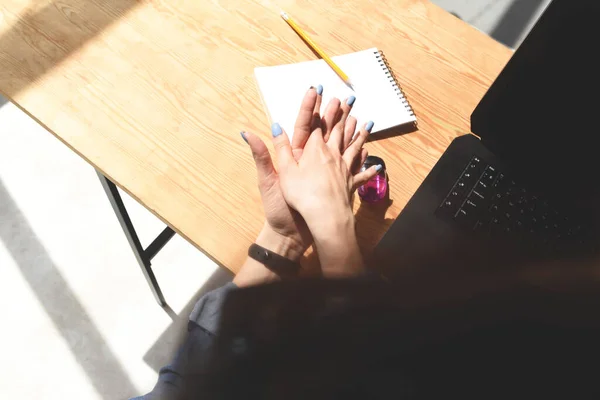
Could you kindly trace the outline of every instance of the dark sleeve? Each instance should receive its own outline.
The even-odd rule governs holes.
[[[185,341],[174,358],[173,362],[159,371],[158,381],[153,390],[144,396],[138,397],[132,400],[147,400],[172,399],[180,397],[185,384],[184,379],[185,374],[194,373],[207,363],[207,358],[215,337],[219,323],[222,305],[227,293],[236,287],[234,283],[229,283],[204,295],[196,304],[190,316],[188,327],[188,333]]]

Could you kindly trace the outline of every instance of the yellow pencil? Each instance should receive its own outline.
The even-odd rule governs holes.
[[[336,73],[352,90],[353,88],[349,78],[333,60],[314,42],[286,12],[281,11],[280,15],[299,36],[321,57]]]

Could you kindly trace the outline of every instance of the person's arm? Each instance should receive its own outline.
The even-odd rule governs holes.
[[[354,218],[351,205],[351,196],[355,189],[376,175],[382,166],[378,165],[361,172],[355,173],[367,154],[362,148],[368,137],[373,126],[372,122],[365,123],[355,136],[356,120],[348,116],[348,101],[341,105],[339,100],[335,99],[329,103],[322,120],[315,117],[316,122],[312,127],[312,132],[307,140],[300,157],[296,156],[285,133],[277,123],[272,126],[273,141],[277,154],[281,190],[287,203],[303,217],[314,240],[324,276],[351,276],[364,271],[363,260],[357,243]]]
[[[314,242],[320,261],[323,274],[328,277],[338,277],[353,276],[365,272],[363,258],[358,245],[355,228],[355,220],[351,210],[349,212],[321,219],[311,220],[309,224],[309,228],[313,234]]]
[[[284,195],[279,174],[275,169],[266,146],[258,136],[248,132],[242,132],[241,137],[251,148],[258,172],[258,185],[265,213],[266,223],[256,239],[258,245],[293,261],[298,261],[314,240],[323,266],[324,276],[350,275],[362,271],[362,258],[359,251],[354,230],[354,218],[347,202],[336,214],[328,211],[337,208],[339,199],[325,193],[319,200],[325,206],[311,214],[311,229],[296,208],[292,208]],[[176,397],[183,386],[183,372],[190,368],[200,368],[205,361],[218,330],[221,308],[227,293],[237,287],[252,286],[276,281],[281,278],[261,263],[248,257],[232,282],[203,296],[197,303],[190,317],[188,337],[172,364],[161,370],[158,383],[152,392],[139,399],[150,400]],[[320,124],[319,112],[323,87],[309,89],[304,99],[296,122],[294,135],[291,144],[286,135],[273,131],[275,145],[285,139],[292,158],[299,161],[310,138],[318,134],[324,143],[331,141],[333,148],[344,149],[345,162],[344,171],[351,177],[344,182],[351,186],[341,191],[347,195],[360,184],[365,182],[377,172],[369,170],[352,175],[350,165],[363,163],[368,153],[361,148],[370,129],[363,128],[360,135],[353,140],[356,120],[348,116],[355,99],[346,101],[340,106],[339,100],[329,105],[324,118],[324,130],[314,128],[314,123]],[[310,187],[304,194],[308,197],[315,188]],[[328,184],[321,180],[321,184]]]
[[[351,195],[357,187],[365,183],[377,173],[381,166],[374,166],[364,171],[359,171],[368,154],[363,147],[373,126],[373,122],[367,122],[357,131],[357,120],[350,113],[355,101],[361,101],[353,96],[341,102],[335,98],[330,101],[321,117],[320,111],[322,87],[308,89],[302,103],[291,141],[284,130],[276,122],[272,127],[273,143],[277,153],[278,171],[274,167],[265,144],[257,136],[243,131],[242,136],[251,147],[258,171],[259,185],[268,222],[278,232],[308,247],[313,240],[319,257],[323,277],[351,276],[364,271],[363,262],[356,239],[354,218],[350,202]],[[270,219],[269,215],[287,216],[284,223]],[[282,212],[273,213],[269,212],[280,207]]]
[[[273,230],[267,222],[254,242],[258,245],[292,261],[298,262],[305,250],[304,245],[299,243],[291,237],[283,235]],[[269,269],[263,264],[249,257],[247,257],[243,265],[233,281],[238,287],[269,283],[281,279],[278,275]]]
[[[244,287],[268,283],[279,280],[279,276],[270,270],[263,264],[253,259],[248,257],[232,282],[210,292],[201,297],[196,304],[189,318],[188,331],[186,339],[171,363],[160,370],[158,380],[152,391],[144,396],[135,399],[140,400],[149,400],[178,398],[184,389],[185,385],[184,375],[197,373],[207,365],[211,347],[218,332],[222,306],[229,291]],[[272,230],[266,223],[255,241],[259,245],[291,260],[296,261],[303,255],[305,249],[295,241]]]

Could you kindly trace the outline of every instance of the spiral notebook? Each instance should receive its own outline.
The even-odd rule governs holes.
[[[278,122],[291,138],[295,121],[304,95],[310,86],[324,85],[323,98],[321,111],[323,112],[330,99],[336,97],[342,101],[353,94],[357,99],[350,114],[357,118],[359,126],[371,120],[375,123],[372,134],[394,127],[416,122],[416,117],[382,53],[375,48],[339,56],[331,57],[350,78],[354,87],[353,92],[323,60],[319,60],[269,67],[255,67],[255,77],[271,122]]]

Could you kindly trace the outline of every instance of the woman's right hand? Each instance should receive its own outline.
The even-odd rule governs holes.
[[[288,136],[276,122],[272,127],[273,141],[277,155],[281,188],[286,202],[301,214],[308,226],[314,238],[323,271],[333,273],[332,269],[336,269],[342,274],[352,274],[362,270],[362,258],[357,246],[351,202],[351,196],[354,190],[377,174],[381,166],[374,166],[365,171],[354,174],[356,166],[366,154],[362,148],[373,126],[372,122],[365,124],[353,139],[356,121],[353,117],[348,117],[350,106],[347,99],[343,106],[336,98],[329,104],[322,119],[315,111],[315,105],[305,99],[299,112],[313,114],[313,121],[310,135],[299,157],[294,157]]]

